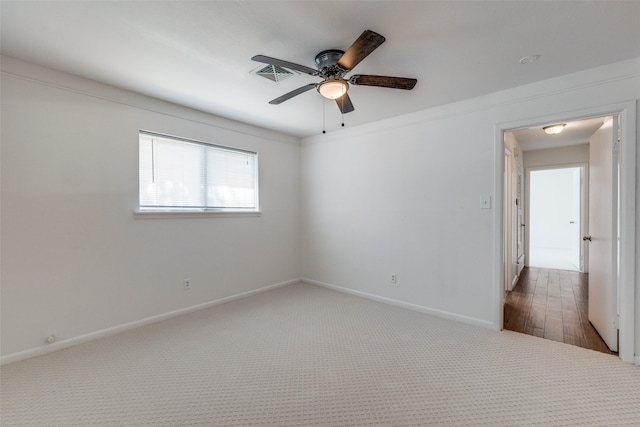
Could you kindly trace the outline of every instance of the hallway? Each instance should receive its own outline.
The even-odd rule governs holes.
[[[613,354],[606,345],[588,320],[588,275],[573,271],[527,267],[522,272],[520,278],[513,291],[507,293],[505,300],[504,313],[504,329],[510,330],[578,346],[606,353]]]

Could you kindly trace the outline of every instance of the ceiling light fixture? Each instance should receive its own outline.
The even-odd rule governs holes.
[[[337,78],[335,79],[330,79],[320,83],[317,90],[325,98],[334,100],[339,98],[346,94],[348,89],[348,83],[342,79]]]
[[[538,55],[529,55],[522,58],[521,58],[519,62],[522,64],[530,64],[538,60],[540,56]]]
[[[554,135],[558,134],[563,131],[566,124],[554,124],[556,125],[551,125],[543,127],[543,129],[545,133],[550,135]]]

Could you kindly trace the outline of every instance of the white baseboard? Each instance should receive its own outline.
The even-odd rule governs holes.
[[[345,293],[392,305],[432,315],[438,317],[456,321],[488,329],[493,329],[493,323],[491,322],[444,311],[435,309],[406,302],[350,289],[322,282],[305,278],[299,279],[307,283],[324,287]]]
[[[635,356],[634,361],[634,365],[639,366],[640,366],[640,356]]]
[[[0,365],[3,365],[46,354],[73,346],[102,338],[139,327],[151,324],[211,307],[238,299],[243,298],[302,281],[302,279],[298,278],[257,289],[203,303],[128,323],[63,340],[26,350],[10,354],[0,357]]]

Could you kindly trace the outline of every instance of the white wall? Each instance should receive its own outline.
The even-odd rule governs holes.
[[[527,151],[523,152],[523,159],[525,168],[556,166],[589,162],[589,143],[557,148]]]
[[[3,357],[45,348],[45,339],[52,333],[63,342],[193,306],[297,279],[300,275],[299,212],[299,141],[292,137],[211,116],[7,58],[2,58],[1,102],[2,114],[1,176],[2,180],[1,243],[2,264],[1,341]],[[148,130],[257,151],[259,155],[261,215],[184,218],[139,219],[133,213],[138,197],[138,129]],[[182,278],[191,278],[192,290],[182,290]]]
[[[408,304],[449,317],[485,326],[500,327],[502,306],[496,303],[496,266],[500,264],[499,216],[493,210],[503,208],[496,202],[491,210],[480,209],[481,195],[492,195],[495,201],[501,190],[494,187],[501,169],[502,146],[497,148],[498,129],[551,121],[555,117],[565,118],[608,105],[640,98],[640,62],[640,58],[533,84],[373,124],[303,140],[302,159],[303,276],[312,282],[342,288],[348,291]],[[636,354],[640,354],[640,314],[636,310]],[[388,279],[391,273],[397,273],[398,285],[393,287]]]

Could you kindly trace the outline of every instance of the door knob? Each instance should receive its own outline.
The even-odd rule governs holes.
[[[584,241],[588,241],[586,240],[590,241],[592,240],[591,236],[583,236],[582,240]]]

